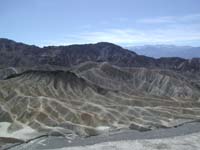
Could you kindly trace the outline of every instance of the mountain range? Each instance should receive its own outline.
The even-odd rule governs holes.
[[[200,57],[200,47],[184,46],[166,45],[146,45],[144,46],[137,46],[127,47],[127,48],[136,52],[139,54],[144,55],[151,57],[157,58],[166,57],[179,57],[187,59],[190,59]]]
[[[121,128],[129,128],[142,131],[158,128],[164,128],[176,126],[186,122],[200,119],[200,58],[185,59],[177,57],[155,58],[139,55],[134,52],[111,43],[104,42],[93,44],[62,46],[50,46],[41,48],[33,45],[29,45],[6,39],[0,39],[0,122],[10,122],[8,132],[15,132],[23,128],[24,125],[30,127],[40,134],[55,131],[63,133],[73,133],[82,136],[95,135],[99,134],[99,127],[109,127],[110,130]]]

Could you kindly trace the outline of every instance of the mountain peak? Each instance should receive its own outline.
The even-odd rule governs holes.
[[[118,49],[124,49],[120,46],[112,43],[106,42],[99,42],[95,44],[94,45],[101,48],[107,47],[106,48],[110,47],[108,48],[111,48],[115,49],[113,48]]]
[[[121,47],[117,45],[109,42],[99,42],[95,44],[97,45],[110,46],[114,46]]]

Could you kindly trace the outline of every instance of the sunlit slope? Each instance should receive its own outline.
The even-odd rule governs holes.
[[[24,73],[9,77],[8,79],[0,81],[0,118],[1,122],[10,122],[15,123],[19,122],[27,125],[39,131],[47,132],[52,130],[56,127],[64,133],[69,132],[74,132],[80,135],[92,135],[97,134],[96,127],[103,126],[108,126],[112,128],[124,127],[128,127],[132,124],[141,126],[152,129],[159,127],[165,127],[172,126],[176,123],[180,123],[180,119],[200,119],[200,102],[196,99],[192,98],[195,93],[190,93],[187,97],[178,99],[177,96],[170,98],[167,96],[153,96],[154,93],[146,91],[135,95],[134,88],[136,88],[140,91],[141,89],[136,86],[131,82],[125,84],[129,85],[129,89],[133,87],[133,92],[126,90],[111,87],[116,87],[112,80],[110,87],[102,81],[102,85],[88,79],[84,79],[86,75],[78,73],[59,71],[26,71]],[[105,64],[100,64],[101,72],[103,68]],[[121,80],[121,71],[120,74],[113,73],[118,76]],[[130,72],[126,74],[129,76],[135,74]],[[117,83],[122,85],[122,82]],[[167,85],[171,87],[173,85]],[[133,129],[136,126],[132,126]]]
[[[101,63],[87,62],[73,68],[72,70],[77,73],[84,78],[93,83],[102,87],[119,91],[122,91],[126,93],[131,94],[141,95],[171,97],[176,98],[182,101],[185,99],[193,99],[198,100],[200,97],[200,89],[199,85],[197,81],[199,79],[197,76],[194,82],[195,77],[189,77],[181,73],[175,72],[171,70],[153,69],[141,68],[122,68],[115,66],[111,65],[108,63]]]

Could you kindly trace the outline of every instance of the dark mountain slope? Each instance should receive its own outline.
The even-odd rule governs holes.
[[[189,60],[178,58],[164,58],[156,59],[149,57],[138,55],[135,52],[124,49],[122,47],[109,43],[103,42],[95,44],[76,45],[64,46],[53,46],[41,48],[20,43],[9,40],[4,39],[0,39],[0,65],[3,67],[22,67],[26,66],[33,67],[31,66],[49,65],[70,67],[81,63],[89,61],[100,62],[108,62],[113,65],[124,67],[142,67],[151,68],[170,69],[182,71],[200,71],[200,59],[196,58],[196,59]]]

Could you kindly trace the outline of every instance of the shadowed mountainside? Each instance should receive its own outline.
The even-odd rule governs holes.
[[[24,66],[30,67],[44,65],[49,65],[69,67],[85,62],[89,61],[100,62],[109,62],[110,64],[122,67],[141,67],[152,68],[171,69],[181,71],[200,71],[200,58],[195,58],[190,60],[179,58],[173,57],[175,58],[164,58],[156,59],[149,57],[138,55],[135,52],[124,49],[122,47],[109,43],[103,42],[95,44],[76,45],[64,46],[52,46],[41,48],[34,46],[24,44],[5,39],[0,39],[0,64],[3,68],[8,67],[26,67]]]

